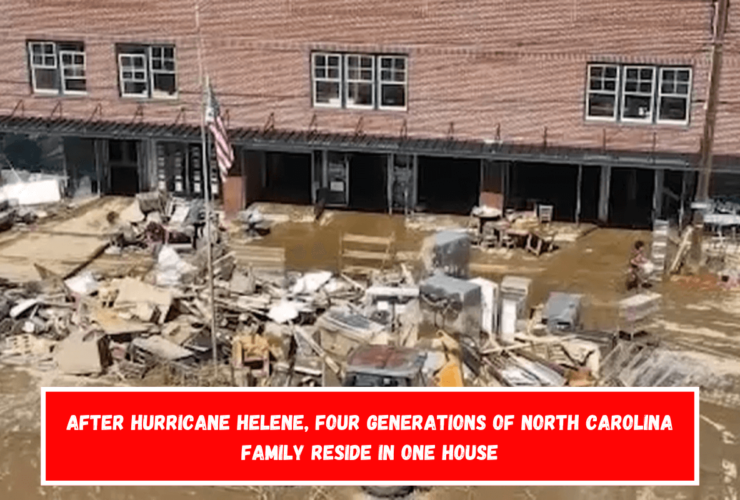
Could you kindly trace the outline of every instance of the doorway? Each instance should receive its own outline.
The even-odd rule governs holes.
[[[609,221],[612,226],[636,229],[651,229],[653,221],[653,212],[655,177],[655,171],[651,169],[631,168],[612,168],[611,173],[609,208]]]
[[[110,140],[108,146],[108,162],[110,175],[108,192],[113,195],[128,196],[133,196],[139,192],[139,142],[132,140]]]

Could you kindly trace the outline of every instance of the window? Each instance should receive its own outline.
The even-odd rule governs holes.
[[[406,57],[380,57],[380,108],[406,108],[406,90],[407,86],[406,73]]]
[[[692,69],[688,67],[667,67],[640,65],[601,64],[594,63],[587,66],[587,81],[585,117],[589,120],[611,121],[629,123],[658,124],[673,124],[686,125],[689,121],[691,88],[692,84]]]
[[[660,76],[658,112],[658,122],[681,123],[687,123],[689,115],[689,92],[691,85],[691,70],[678,68],[661,68]]]
[[[74,42],[30,41],[28,45],[32,88],[35,93],[56,94],[78,94],[86,92],[86,61],[83,43]]]
[[[624,68],[624,75],[622,113],[622,120],[627,121],[652,122],[653,114],[654,82],[655,73],[655,69],[651,67],[636,67],[628,66]]]
[[[615,65],[590,65],[589,70],[587,114],[588,118],[605,119],[615,119],[617,110],[617,99],[619,68]]]
[[[176,81],[175,68],[174,47],[153,46],[151,50],[152,94],[155,97],[168,97],[176,94]]]
[[[341,107],[341,96],[340,92],[341,82],[341,56],[338,54],[314,54],[314,102],[315,106]]]
[[[118,46],[118,58],[120,89],[122,97],[157,98],[177,97],[177,87],[175,53],[175,48],[171,46],[155,45],[157,46]]]
[[[313,53],[312,58],[312,85],[313,103],[315,107],[374,109],[406,109],[407,93],[407,56],[401,56],[357,54]]]
[[[347,55],[345,60],[347,71],[346,101],[348,107],[353,107],[372,108],[374,105],[374,58],[371,56],[357,55]]]

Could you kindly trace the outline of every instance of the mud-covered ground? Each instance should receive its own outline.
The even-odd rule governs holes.
[[[436,488],[415,494],[418,500],[453,499],[572,500],[655,500],[659,499],[738,500],[740,450],[740,290],[723,289],[712,276],[673,278],[657,285],[656,290],[664,296],[663,308],[655,332],[725,382],[724,395],[701,405],[701,486],[688,488],[650,487],[516,487]],[[346,487],[308,488],[207,488],[145,487],[65,488],[40,486],[39,386],[101,385],[101,381],[69,378],[27,367],[0,366],[0,499],[19,500],[46,498],[64,500],[160,500],[206,497],[210,500],[253,499],[295,499],[334,500],[367,498],[358,489]],[[617,325],[616,302],[624,296],[623,283],[630,246],[637,239],[649,240],[650,234],[626,231],[599,229],[588,234],[573,244],[563,244],[557,252],[538,258],[520,252],[474,252],[474,262],[487,264],[492,278],[500,279],[503,274],[522,274],[534,278],[533,304],[542,302],[552,290],[584,293],[587,299],[583,319],[586,328],[613,330]],[[453,218],[428,218],[406,225],[401,217],[340,212],[327,212],[320,223],[286,222],[275,227],[272,234],[254,244],[285,247],[288,266],[295,269],[337,269],[340,235],[346,231],[374,235],[388,235],[393,231],[401,252],[417,252],[426,231],[462,222]],[[590,460],[591,449],[559,450],[551,456],[552,461],[567,460],[576,468],[581,460]],[[100,453],[101,460],[116,452],[103,444]],[[193,457],[193,464],[208,457]]]

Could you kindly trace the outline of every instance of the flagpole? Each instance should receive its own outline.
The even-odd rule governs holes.
[[[208,274],[211,305],[211,337],[214,373],[215,376],[218,363],[217,350],[217,325],[214,286],[212,240],[212,232],[211,189],[210,170],[208,166],[208,153],[205,115],[207,108],[206,93],[209,88],[208,76],[206,74],[204,83],[203,53],[200,19],[200,5],[199,0],[195,0],[195,20],[197,36],[197,53],[201,94],[201,133],[202,151],[201,155],[202,169],[202,182],[204,197],[206,221],[205,228],[206,234]]]

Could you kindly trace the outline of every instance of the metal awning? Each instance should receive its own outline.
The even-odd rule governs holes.
[[[280,151],[306,151],[322,149],[344,152],[389,153],[400,153],[463,158],[485,158],[493,160],[602,166],[648,168],[662,168],[676,170],[693,170],[698,163],[698,156],[674,154],[558,147],[543,145],[520,145],[448,138],[430,138],[330,133],[326,132],[253,128],[236,128],[229,131],[232,142],[237,145],[249,148]],[[119,122],[100,120],[81,120],[57,118],[41,118],[0,115],[0,132],[27,133],[109,139],[146,139],[184,141],[200,141],[200,127],[196,125],[180,124],[160,124],[136,122]],[[725,170],[740,173],[740,158],[733,161],[723,161],[714,171]]]

